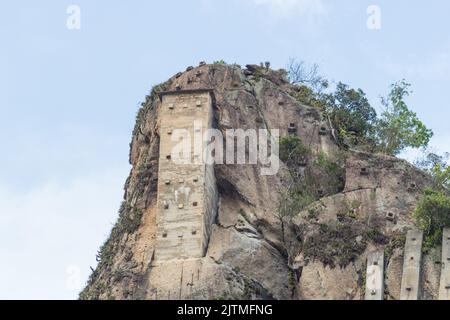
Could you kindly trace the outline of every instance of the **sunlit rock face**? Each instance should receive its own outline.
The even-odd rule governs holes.
[[[364,299],[367,257],[373,251],[384,251],[384,299],[399,299],[405,234],[413,225],[411,216],[423,189],[430,183],[429,177],[406,162],[395,158],[343,149],[336,143],[330,122],[319,109],[300,103],[298,88],[288,83],[285,72],[252,65],[244,69],[237,65],[203,64],[174,76],[148,96],[138,115],[130,147],[131,172],[125,184],[124,200],[118,221],[99,253],[99,264],[81,295],[82,299]],[[283,161],[275,175],[262,175],[263,164],[219,164],[189,168],[167,163],[171,145],[170,132],[182,126],[195,131],[189,123],[192,117],[203,119],[205,128],[217,129],[224,137],[229,129],[278,129],[281,137],[297,136],[308,149],[305,159],[299,162],[296,172],[303,178],[313,197],[307,206],[286,216],[280,216],[280,208],[284,203],[283,193],[289,180],[289,169]],[[424,258],[425,264],[421,297],[431,299],[438,295],[440,268],[428,254]],[[325,170],[319,161],[325,158],[339,170]]]

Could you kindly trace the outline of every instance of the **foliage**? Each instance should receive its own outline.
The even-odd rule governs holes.
[[[429,188],[425,190],[423,198],[414,212],[413,217],[418,227],[424,231],[424,249],[426,250],[441,244],[443,228],[450,227],[450,198],[448,194],[444,192],[434,190]]]
[[[327,106],[327,99],[328,95],[314,91],[313,89],[305,85],[296,86],[296,91],[293,95],[296,100],[301,103],[318,109],[318,110],[325,111]]]
[[[137,135],[141,132],[141,129],[142,123],[149,109],[157,98],[158,93],[167,90],[171,82],[169,81],[164,82],[156,85],[152,87],[150,94],[145,97],[145,102],[141,102],[141,107],[137,112],[136,117],[135,126],[133,130],[133,137]]]
[[[310,151],[307,147],[305,147],[300,138],[296,136],[285,136],[280,139],[279,148],[280,159],[288,166],[293,166],[297,165],[297,166],[306,161],[306,157],[309,155]]]
[[[427,146],[434,132],[427,128],[414,112],[409,109],[405,101],[410,94],[410,84],[403,80],[392,85],[391,90],[387,97],[381,100],[384,111],[378,119],[375,109],[370,104],[364,92],[360,89],[355,90],[339,82],[334,93],[326,95],[325,104],[327,113],[341,140],[353,147],[362,147],[366,149],[379,151],[385,154],[396,155],[408,147],[419,148]]]
[[[338,212],[337,211],[337,216],[338,220],[341,220],[347,218],[353,219],[357,219],[357,214],[355,213],[356,209],[362,204],[358,201],[356,200],[349,202],[346,200],[344,200],[344,205],[342,209]]]
[[[98,266],[89,277],[87,286],[80,294],[80,299],[98,299],[102,292],[106,292],[111,288],[107,288],[104,282],[98,280],[101,270],[106,270],[110,273],[113,263],[113,259],[116,253],[117,248],[116,245],[121,236],[126,233],[130,234],[136,231],[140,224],[143,214],[142,210],[132,207],[125,201],[123,201],[119,210],[119,218],[117,222],[114,226],[109,237],[100,249],[97,255]]]
[[[341,163],[345,161],[340,153],[335,154],[336,161],[331,160],[325,153],[319,153],[313,162],[312,157],[311,150],[302,143],[301,139],[295,136],[287,136],[280,139],[280,158],[286,165],[289,175],[286,181],[288,181],[287,192],[295,201],[300,206],[295,206],[295,209],[302,209],[317,198],[318,189],[322,189],[320,184],[325,184],[327,189],[331,192],[337,192],[344,187],[345,179],[345,171]],[[324,196],[319,193],[319,197]]]
[[[317,259],[323,263],[332,267],[333,268],[337,265],[344,267],[354,260],[365,250],[365,246],[355,240],[357,236],[351,226],[347,224],[338,223],[336,226],[332,226],[325,224],[320,224],[318,232],[306,240],[303,246],[303,254],[307,257]]]
[[[283,218],[291,216],[300,212],[304,208],[310,204],[315,200],[312,196],[306,193],[298,192],[283,192],[282,191],[278,208],[278,212],[279,218]]]
[[[324,89],[328,87],[328,81],[319,75],[319,68],[317,64],[313,64],[312,66],[307,66],[305,62],[298,60],[294,58],[290,58],[288,62],[287,68],[289,81],[293,84],[298,85],[305,85],[309,86],[315,90],[319,90]]]
[[[397,155],[407,147],[418,148],[427,146],[433,134],[407,105],[405,100],[410,94],[410,84],[403,80],[392,84],[390,92],[387,97],[381,99],[381,103],[384,110],[379,118],[376,111],[370,104],[364,92],[360,89],[353,89],[339,81],[334,92],[328,91],[324,94],[324,90],[329,89],[329,82],[319,75],[318,65],[307,66],[305,62],[290,58],[287,66],[289,79],[294,88],[295,92],[292,94],[300,103],[314,107],[325,112],[333,127],[333,136],[344,145],[372,152],[376,151],[391,155]]]
[[[433,185],[424,191],[423,197],[415,211],[413,216],[418,227],[423,230],[425,235],[424,246],[425,251],[441,244],[443,228],[450,227],[450,168],[447,163],[449,155],[447,154],[441,155],[424,150],[426,154],[423,159],[415,162],[416,165],[429,173],[433,181]]]
[[[406,240],[406,236],[404,233],[400,232],[397,231],[391,238],[391,239],[387,246],[385,246],[384,250],[385,258],[386,260],[390,260],[395,250],[404,246]]]
[[[388,242],[388,238],[378,229],[374,229],[376,228],[367,230],[363,233],[363,237],[364,241],[379,244],[387,244]]]
[[[436,187],[436,188],[444,190],[448,193],[450,192],[450,167],[446,164],[436,164],[430,171],[434,183]]]
[[[410,84],[403,80],[396,83],[391,86],[391,91],[387,97],[382,99],[382,103],[385,109],[377,123],[377,138],[380,151],[386,154],[395,155],[399,154],[403,149],[409,147],[418,148],[427,146],[434,133],[424,125],[413,111],[410,111],[404,99],[410,95]]]
[[[337,191],[343,190],[345,183],[345,169],[342,163],[345,162],[343,155],[338,153],[334,155],[337,161],[331,160],[324,152],[319,153],[315,162],[315,166],[321,170],[328,178],[328,185]]]
[[[364,224],[353,219],[348,218],[333,224],[320,224],[318,230],[307,238],[303,244],[302,251],[305,257],[321,261],[323,264],[328,265],[333,268],[338,266],[342,268],[355,261],[366,249],[368,244],[372,243],[380,245],[384,245],[388,243],[388,238],[374,228],[370,228]]]
[[[335,129],[339,132],[341,138],[346,140],[350,145],[354,146],[364,144],[373,143],[373,138],[377,116],[375,109],[370,104],[364,92],[360,89],[352,89],[347,85],[342,83],[338,83],[336,90],[333,94],[328,95],[327,112]]]
[[[293,136],[287,136],[280,139],[279,154],[281,160],[285,163],[289,173],[285,187],[280,192],[280,196],[277,211],[277,215],[281,225],[281,229],[283,240],[284,242],[285,230],[285,218],[291,218],[301,211],[304,208],[315,200],[306,186],[306,182],[302,176],[302,168],[307,162],[311,152],[302,142],[300,138]]]
[[[221,59],[221,60],[214,61],[213,64],[216,65],[224,65],[227,63],[225,61]]]
[[[113,260],[117,253],[119,239],[126,233],[130,234],[136,231],[139,227],[144,212],[139,208],[132,206],[127,202],[123,201],[119,210],[119,217],[117,222],[112,229],[109,237],[100,248],[96,257],[98,263],[97,267],[90,276],[86,287],[80,294],[80,299],[98,299],[101,294],[104,293],[111,298],[110,287],[102,280],[100,275],[106,272],[110,272],[116,276],[115,278],[120,278],[120,272],[111,270],[113,264]],[[159,93],[168,89],[171,83],[170,80],[153,87],[149,95],[145,96],[145,102],[143,102],[136,116],[136,123],[133,132],[133,138],[139,134],[144,134],[141,127],[150,110],[155,106],[155,102]],[[147,161],[140,163],[137,169],[138,173],[136,191],[139,192],[148,184],[148,180],[151,173],[149,169],[149,163]],[[131,256],[128,254],[126,259],[131,259]]]
[[[308,186],[308,182],[302,176],[299,162],[303,161],[305,154],[308,154],[309,152],[298,139],[294,139],[284,140],[283,146],[280,150],[281,157],[286,164],[289,172],[289,176],[287,179],[285,188],[279,191],[280,196],[278,201],[277,216],[280,222],[283,241],[285,240],[285,225],[286,219],[290,219],[299,213],[303,209],[316,200],[310,189]]]
[[[424,158],[419,160],[415,161],[415,165],[420,168],[424,170],[430,174],[433,180],[433,185],[434,189],[438,190],[442,190],[448,193],[450,192],[450,166],[448,165],[449,155],[448,153],[441,155],[431,152],[425,151],[426,154]]]
[[[138,229],[143,213],[140,209],[131,207],[127,202],[123,201],[119,210],[119,217],[117,222],[112,230],[109,238],[103,245],[100,249],[98,254],[99,266],[110,266],[114,255],[114,241],[116,240],[125,233],[131,234]]]
[[[416,166],[425,170],[428,171],[439,165],[442,167],[447,165],[450,155],[449,153],[445,153],[442,155],[436,153],[431,151],[428,150],[430,149],[424,149],[422,153],[423,153],[423,156],[415,161]]]
[[[281,224],[282,234],[284,241],[284,228],[286,219],[290,219],[295,216],[312,203],[322,197],[328,194],[340,191],[344,185],[344,171],[342,166],[337,162],[330,160],[325,153],[319,153],[314,160],[311,150],[303,144],[299,138],[294,136],[287,136],[280,139],[280,158],[286,165],[289,175],[284,178],[284,188],[280,191],[280,195],[277,214]],[[340,155],[336,153],[336,157],[339,159]],[[311,212],[311,217],[316,213]]]
[[[340,167],[338,163],[331,161],[327,155],[325,153],[321,152],[322,153],[319,153],[316,161],[316,165],[322,168],[329,174],[338,174],[340,170],[341,171],[342,171],[342,167]]]

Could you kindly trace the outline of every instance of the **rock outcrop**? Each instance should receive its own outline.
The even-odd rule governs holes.
[[[385,299],[399,299],[405,234],[413,225],[411,216],[423,190],[430,182],[428,176],[405,161],[396,158],[344,149],[337,144],[329,122],[318,109],[302,104],[298,98],[298,88],[288,83],[285,72],[252,65],[244,69],[237,65],[203,64],[176,75],[167,82],[154,88],[139,112],[132,139],[130,153],[131,173],[125,184],[124,202],[120,210],[119,220],[98,255],[99,264],[80,296],[81,299],[364,299],[366,261],[368,253],[374,250],[385,250]],[[157,204],[161,101],[158,95],[159,91],[193,90],[207,88],[214,89],[214,126],[221,131],[231,128],[239,129],[278,128],[282,137],[290,135],[298,136],[309,151],[299,171],[306,180],[313,180],[310,186],[315,197],[307,207],[288,216],[280,216],[281,191],[285,188],[288,172],[287,166],[283,163],[277,175],[263,177],[260,173],[261,165],[215,165],[214,171],[219,195],[217,216],[213,224],[205,258],[176,260],[155,264],[154,253],[157,236]],[[435,298],[438,292],[440,267],[431,253],[424,258],[423,286],[422,295],[425,299]],[[321,157],[334,164],[331,171],[314,164]]]

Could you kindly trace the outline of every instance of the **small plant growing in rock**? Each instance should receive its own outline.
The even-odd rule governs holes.
[[[338,154],[336,155],[337,161],[332,160],[324,153],[319,153],[319,154],[314,164],[325,173],[330,179],[329,184],[337,191],[343,190],[345,183],[345,169],[343,165],[338,162],[344,162],[344,158]]]
[[[295,136],[287,136],[280,139],[280,146],[279,148],[280,158],[286,165],[290,166],[295,165],[299,165],[305,161],[307,156],[310,154],[310,150],[302,143],[301,139]]]

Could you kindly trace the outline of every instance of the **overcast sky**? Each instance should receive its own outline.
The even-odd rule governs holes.
[[[414,1],[314,0],[231,0],[155,1],[141,0],[125,1],[113,0],[33,1],[15,0],[0,4],[0,238],[0,298],[51,299],[75,299],[95,263],[95,255],[116,219],[123,192],[122,187],[129,172],[128,151],[137,108],[152,86],[202,60],[210,62],[222,59],[230,63],[247,64],[270,60],[274,68],[284,68],[290,56],[318,64],[326,78],[363,88],[374,105],[378,106],[378,96],[387,92],[391,83],[404,78],[413,84],[414,95],[408,100],[410,106],[436,134],[431,145],[446,152],[450,136],[448,91],[450,82],[450,2],[446,0]],[[367,8],[373,3],[381,9],[381,30],[372,30],[367,27]],[[77,5],[81,10],[81,30],[68,30],[67,23],[69,5]]]

